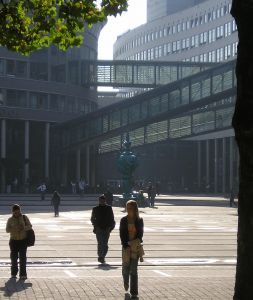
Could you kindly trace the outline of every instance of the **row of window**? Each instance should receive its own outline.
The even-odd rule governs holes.
[[[34,109],[48,110],[64,112],[73,113],[83,113],[85,114],[95,110],[96,108],[96,104],[83,99],[63,95],[55,94],[50,94],[34,92],[30,92],[19,90],[0,89],[0,105],[4,105],[14,107],[18,107]]]
[[[226,60],[237,55],[237,48],[238,42],[236,42],[230,45],[227,45],[224,47],[216,49],[217,50],[209,51],[208,53],[204,53],[196,56],[194,56],[188,59],[183,60],[185,61],[200,62],[221,62]]]
[[[115,57],[116,57],[130,50],[142,45],[158,39],[188,30],[206,23],[210,23],[210,22],[220,18],[229,13],[231,8],[231,4],[226,4],[221,7],[205,13],[204,14],[194,18],[192,18],[186,21],[180,21],[176,24],[165,26],[164,28],[160,28],[148,33],[143,33],[139,36],[134,37],[133,39],[120,48],[115,52]]]
[[[149,143],[153,143],[168,139],[169,138],[176,138],[188,136],[192,134],[197,134],[218,128],[225,128],[231,126],[231,121],[234,110],[232,106],[227,108],[223,108],[219,110],[213,111],[204,112],[187,116],[177,118],[147,125],[146,128],[142,127],[132,131],[129,133],[132,144],[132,146],[138,146],[143,145]],[[121,149],[122,141],[121,136],[117,136],[109,139],[101,143],[99,147],[99,153],[109,152]]]
[[[37,80],[53,81],[60,82],[68,82],[72,84],[80,84],[81,81],[84,81],[86,75],[83,69],[82,65],[83,63],[79,60],[75,60],[63,61],[58,64],[48,63],[47,59],[43,55],[44,59],[39,59],[36,61],[25,61],[9,59],[0,58],[0,75],[14,76],[20,78],[29,78]]]
[[[227,45],[224,47],[213,50],[206,53],[203,53],[199,55],[190,57],[183,60],[183,61],[202,62],[221,62],[237,55],[237,48],[238,42],[234,42],[234,43]],[[160,46],[141,52],[129,57],[128,60],[151,60],[156,59],[162,57],[166,57],[168,54],[167,50],[167,45],[164,45],[164,47]]]
[[[219,38],[225,38],[235,32],[237,28],[234,20],[225,24],[193,36],[175,41],[160,45],[153,48],[142,51],[128,57],[127,56],[127,60],[151,60],[156,59],[161,57],[165,57],[171,54],[178,53],[197,47],[216,42]]]

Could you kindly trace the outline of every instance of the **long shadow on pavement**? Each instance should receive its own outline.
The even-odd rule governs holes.
[[[18,293],[24,290],[32,287],[32,283],[27,283],[23,281],[20,280],[16,281],[16,279],[12,278],[11,278],[5,283],[5,286],[0,288],[0,291],[3,291],[4,293],[4,297],[11,297],[14,293]]]

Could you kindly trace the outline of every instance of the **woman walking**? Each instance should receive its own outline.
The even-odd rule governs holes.
[[[8,220],[6,226],[6,232],[10,234],[10,239],[9,244],[10,248],[11,268],[11,278],[16,278],[19,270],[20,280],[26,280],[27,278],[26,266],[27,260],[26,254],[27,252],[27,239],[26,241],[27,236],[26,231],[31,229],[32,227],[29,219],[26,215],[22,215],[20,205],[16,204],[12,206],[12,216]],[[18,266],[18,257],[19,259],[19,269]]]
[[[56,191],[54,191],[51,201],[51,203],[54,207],[55,218],[56,217],[60,216],[59,215],[59,207],[61,200],[61,198],[58,192]]]
[[[129,278],[130,280],[130,287],[131,299],[138,299],[138,270],[137,272],[139,258],[141,258],[141,262],[144,254],[142,246],[143,229],[144,225],[143,223],[143,219],[139,217],[139,214],[137,202],[133,200],[129,200],[126,204],[127,215],[121,219],[120,224],[120,235],[122,246],[122,272],[125,290],[128,291],[129,285]]]

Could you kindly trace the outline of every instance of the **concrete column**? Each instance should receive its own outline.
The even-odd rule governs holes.
[[[225,194],[226,188],[226,138],[223,138],[222,141],[222,190],[223,194]]]
[[[25,159],[24,174],[24,178],[26,184],[28,177],[29,179],[29,128],[30,124],[29,121],[25,121],[25,136],[24,151]]]
[[[92,165],[90,167],[90,171],[91,175],[90,173],[91,185],[92,187],[96,188],[96,160],[95,156],[96,150],[95,151],[96,147],[94,144],[91,149],[92,149]]]
[[[196,142],[198,143],[197,146],[198,147],[197,150],[197,171],[198,187],[200,190],[201,186],[201,141]]]
[[[218,189],[218,140],[216,139],[214,139],[214,192],[217,193]]]
[[[6,159],[6,120],[2,119],[1,124],[1,159]],[[5,166],[2,166],[1,169],[1,191],[2,193],[5,192],[6,182],[6,177]]]
[[[80,180],[80,172],[81,156],[81,150],[79,147],[76,151],[76,182],[79,182]]]
[[[210,190],[210,148],[209,150],[210,146],[209,140],[206,140],[206,185],[207,189],[206,189],[208,193]]]
[[[62,172],[62,184],[65,185],[67,184],[67,173],[68,169],[67,160],[68,157],[67,152],[66,154],[62,156],[61,168]]]
[[[229,140],[229,149],[230,147],[229,152],[229,185],[230,191],[233,187],[234,189],[233,185],[234,181],[233,178],[234,173],[233,166],[233,152],[234,150],[233,145],[234,141],[234,137],[230,137]]]
[[[50,139],[50,123],[46,123],[45,128],[45,178],[49,178],[49,155]]]
[[[85,169],[85,176],[86,178],[85,177],[86,183],[88,183],[90,186],[90,150],[89,146],[86,146],[86,154]]]

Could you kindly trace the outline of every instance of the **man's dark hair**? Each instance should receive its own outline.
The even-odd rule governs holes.
[[[12,207],[12,211],[20,210],[20,206],[18,204],[14,204]]]

